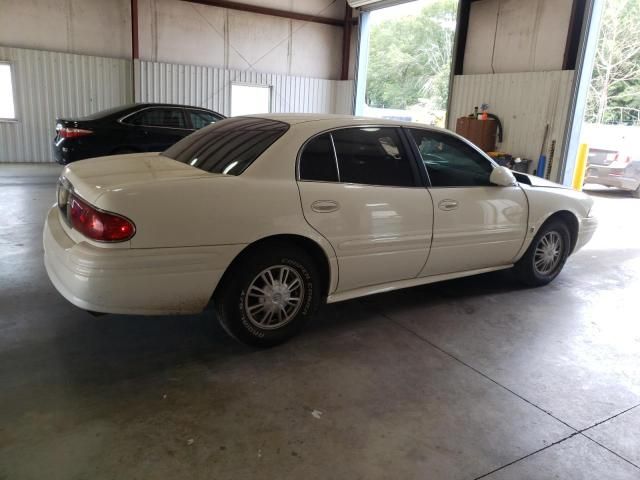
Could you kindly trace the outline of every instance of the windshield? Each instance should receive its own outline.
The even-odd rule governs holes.
[[[223,120],[197,131],[178,142],[161,154],[178,161],[212,173],[239,175],[270,146],[288,130],[289,125],[283,122],[261,118],[243,117],[238,117]]]

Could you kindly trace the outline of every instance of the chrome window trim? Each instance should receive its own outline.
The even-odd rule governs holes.
[[[128,118],[141,112],[145,110],[154,109],[163,109],[161,108],[169,109],[184,110],[184,107],[178,106],[148,106],[135,111],[125,115],[117,120],[118,123],[129,126],[138,127],[159,128],[177,130],[192,131],[196,131],[190,128],[171,127],[152,125],[143,125],[145,124],[138,125],[132,124],[125,121]],[[186,112],[182,111],[183,115]]]

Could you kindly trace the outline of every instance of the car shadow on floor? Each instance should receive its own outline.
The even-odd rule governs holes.
[[[210,312],[200,315],[147,317],[141,316],[107,315],[94,317],[77,309],[71,323],[55,337],[55,355],[62,363],[66,380],[74,384],[105,384],[153,375],[175,367],[201,364],[209,366],[242,356],[260,354],[260,352],[237,343],[224,332]],[[366,322],[386,311],[393,312],[394,308],[418,307],[427,310],[444,302],[453,302],[467,313],[473,313],[472,299],[479,296],[510,292],[524,288],[506,272],[493,272],[487,274],[401,290],[350,301],[323,306],[309,326],[288,344],[274,348],[303,348],[307,342],[330,341],[334,336],[355,328],[366,327]]]

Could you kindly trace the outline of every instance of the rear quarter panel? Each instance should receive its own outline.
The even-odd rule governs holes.
[[[102,209],[118,213],[131,219],[136,224],[136,234],[130,241],[131,248],[197,247],[223,245],[247,245],[270,236],[286,234],[297,235],[308,238],[320,246],[329,260],[331,275],[330,292],[334,289],[337,279],[337,264],[334,251],[328,241],[307,224],[302,214],[299,193],[295,179],[295,156],[291,157],[278,148],[268,155],[269,149],[257,162],[263,162],[268,166],[253,170],[252,166],[239,176],[208,174],[191,178],[178,178],[174,180],[144,182],[107,190],[95,200],[95,205]]]

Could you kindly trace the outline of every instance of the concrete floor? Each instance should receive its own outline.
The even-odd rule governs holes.
[[[204,317],[93,317],[65,302],[50,285],[43,268],[40,238],[44,213],[53,202],[56,168],[21,170],[0,170],[0,479],[87,479],[142,478],[237,479],[245,478],[366,479],[382,478],[477,479],[640,479],[640,320],[637,297],[640,293],[640,201],[624,193],[602,190],[594,193],[603,224],[589,247],[571,258],[562,275],[549,287],[523,290],[503,272],[423,287],[325,307],[303,336],[270,351],[252,351],[234,343]]]

